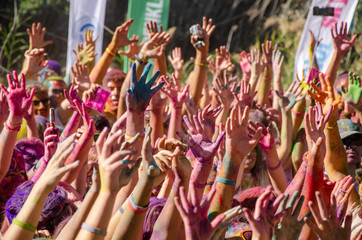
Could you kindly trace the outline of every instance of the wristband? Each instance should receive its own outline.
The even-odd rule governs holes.
[[[223,183],[229,185],[235,186],[237,184],[235,183],[237,182],[226,179],[217,177],[216,180],[218,182]]]
[[[135,61],[138,61],[140,64],[145,65],[147,62],[142,59],[139,55],[135,55]]]
[[[267,164],[266,164],[269,171],[272,171],[277,169],[281,166],[281,162],[279,159],[279,162],[277,166],[273,167],[271,167]]]
[[[200,65],[198,66],[203,67],[207,66],[207,64],[206,63],[202,63],[198,62],[195,60],[195,64]]]
[[[14,218],[12,222],[13,224],[17,225],[22,228],[28,230],[32,232],[34,232],[38,229],[37,228],[29,224],[18,220],[19,219]]]
[[[124,212],[124,208],[123,210],[122,206],[120,206],[119,210],[121,213],[122,215]]]
[[[207,184],[207,183],[202,184],[192,181],[189,182],[194,184],[196,188],[205,188]]]
[[[105,236],[107,235],[107,231],[97,228],[95,228],[86,224],[87,223],[83,223],[81,227],[81,228],[90,232],[98,235]]]
[[[335,126],[331,127],[324,127],[328,130],[332,130],[339,125],[336,124]]]
[[[143,213],[147,212],[149,204],[148,203],[145,207],[139,206],[134,202],[133,194],[131,194],[131,196],[129,198],[129,206],[132,211],[136,213]]]
[[[127,141],[132,139],[133,137],[126,134],[125,133],[125,138]],[[137,141],[142,141],[143,139],[143,135],[141,138],[141,136],[137,138]]]
[[[300,117],[304,115],[303,113],[297,112],[293,110],[291,110],[292,115],[299,117]]]
[[[17,126],[18,127],[11,128],[7,123],[6,121],[4,124],[4,125],[8,130],[13,131],[19,131],[21,127],[21,125]]]
[[[107,53],[108,53],[112,56],[115,57],[116,56],[115,52],[114,54],[108,47],[105,49]]]

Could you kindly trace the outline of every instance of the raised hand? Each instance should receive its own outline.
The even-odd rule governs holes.
[[[68,172],[75,168],[79,165],[79,160],[67,165],[64,164],[68,156],[71,154],[75,147],[75,134],[74,134],[61,143],[59,145],[53,157],[52,157],[43,173],[40,177],[38,181],[43,183],[47,188],[52,190],[58,183],[63,176]]]
[[[134,174],[139,165],[140,160],[130,160],[130,156],[138,152],[131,149],[133,143],[136,142],[137,138],[131,140],[131,143],[126,146],[121,147],[121,149],[117,151],[113,152],[112,147],[116,145],[119,140],[122,136],[122,131],[120,130],[113,134],[113,135],[106,139],[108,131],[106,127],[100,134],[96,143],[97,152],[99,157],[99,167],[101,179],[101,191],[118,192],[121,187],[127,185],[130,179],[128,174],[120,174],[123,172],[123,168],[127,170],[124,172],[130,172]]]
[[[217,77],[215,81],[215,85],[213,88],[213,89],[224,108],[229,108],[234,99],[233,93],[235,90],[235,82],[232,86],[229,82],[229,78],[224,73],[224,78],[222,79],[219,77]]]
[[[331,204],[329,212],[320,192],[316,191],[316,198],[318,203],[319,211],[318,210],[313,202],[311,200],[308,204],[313,216],[315,223],[312,222],[311,219],[304,218],[304,220],[309,227],[314,231],[321,240],[350,239],[351,232],[352,214],[350,211],[345,218],[344,223],[344,227],[342,227],[342,219],[337,218],[337,207],[335,195],[331,194]]]
[[[352,74],[352,72],[349,72],[348,90],[346,92],[344,85],[341,86],[341,90],[344,100],[355,108],[359,110],[362,110],[362,102],[361,104],[362,96],[362,88],[361,81],[360,77],[356,74]]]
[[[263,62],[261,57],[260,50],[256,49],[252,49],[250,53],[251,67],[251,74],[254,74],[255,76],[259,76],[261,73],[263,69]]]
[[[286,111],[286,112],[290,111],[297,102],[302,100],[305,97],[300,95],[304,89],[300,88],[301,83],[296,83],[298,82],[294,81],[286,92],[285,92],[283,96],[279,91],[275,90],[275,92],[279,98],[279,104],[282,110]]]
[[[76,52],[73,48],[73,53],[76,55],[77,61],[81,65],[86,66],[90,69],[93,68],[96,54],[95,51],[95,47],[91,44],[85,45],[85,47],[83,47],[83,44],[78,44],[77,46],[77,50]]]
[[[170,34],[166,32],[161,32],[163,33],[155,33],[152,38],[144,44],[139,53],[140,58],[147,62],[148,59],[153,58],[157,58],[161,56],[164,52],[164,48],[166,47],[170,40]]]
[[[215,155],[220,144],[226,132],[221,132],[214,143],[208,138],[196,114],[193,116],[194,124],[190,120],[186,115],[185,115],[182,123],[185,129],[189,136],[187,139],[181,132],[176,132],[183,142],[187,144],[195,157],[203,160],[200,162],[211,162],[212,166],[212,160]]]
[[[274,233],[277,239],[294,240],[298,239],[303,227],[304,223],[302,220],[298,222],[298,217],[302,206],[304,201],[304,196],[299,197],[299,191],[295,191],[287,203],[289,195],[290,194],[286,194],[280,205],[278,212],[286,211],[286,213],[281,219],[280,224],[275,226]]]
[[[114,45],[116,49],[123,47],[124,47],[130,44],[135,41],[133,41],[129,40],[127,36],[131,25],[133,23],[133,19],[130,19],[124,23],[120,26],[117,27],[114,33],[111,44],[113,44]]]
[[[44,41],[44,36],[46,32],[46,28],[45,27],[41,28],[41,24],[39,21],[37,24],[33,23],[32,25],[32,29],[31,32],[29,28],[27,28],[27,31],[29,38],[30,49],[41,48],[42,48],[53,43],[53,41],[52,40],[46,41]]]
[[[44,132],[44,142],[45,148],[44,159],[45,163],[48,163],[49,161],[54,155],[57,149],[58,143],[60,142],[59,139],[59,129],[54,126],[55,125],[51,126],[49,125],[51,124],[47,123],[47,127],[45,131]]]
[[[272,195],[271,186],[268,186],[264,192],[260,196],[257,200],[255,206],[254,214],[247,208],[243,208],[244,214],[248,221],[251,226],[253,234],[253,239],[272,239],[273,229],[277,222],[285,215],[286,211],[275,213],[284,197],[284,194],[279,195],[271,204],[270,199]]]
[[[243,79],[247,80],[250,79],[251,73],[251,64],[252,60],[251,58],[251,54],[246,52],[247,51],[242,51],[240,54],[239,62],[241,69],[243,73]]]
[[[226,128],[226,151],[230,154],[234,156],[238,156],[242,158],[248,154],[258,143],[262,135],[262,128],[257,128],[254,135],[251,135],[248,129],[248,123],[249,107],[245,107],[242,112],[242,108],[237,104],[235,104],[231,112],[230,116],[227,120],[225,130]]]
[[[47,54],[43,48],[35,48],[37,49],[27,50],[25,53],[25,58],[27,59],[26,64],[23,71],[24,75],[28,77],[29,78],[33,77],[33,76],[47,66],[47,61],[44,61],[42,64],[42,60],[47,56]]]
[[[332,108],[331,106],[329,111],[325,116],[323,113],[322,107],[320,102],[317,102],[317,107],[309,107],[308,111],[305,115],[305,129],[307,142],[309,151],[313,149],[317,142],[319,138],[321,138],[325,141],[324,129],[327,122],[328,122],[332,112]],[[320,153],[324,155],[326,151],[326,149],[325,144],[322,144]]]
[[[82,92],[89,89],[91,85],[90,77],[89,76],[88,67],[76,62],[74,66],[71,67],[71,71],[73,75],[72,83],[73,85],[77,85],[79,86],[79,90]]]
[[[272,57],[273,53],[272,46],[272,41],[267,40],[265,45],[264,43],[261,45],[263,54],[262,59],[265,66],[272,66]],[[277,45],[275,45],[274,51],[278,50],[277,49]]]
[[[182,55],[181,48],[179,47],[177,47],[172,50],[172,56],[169,55],[168,58],[173,68],[176,72],[181,71],[183,70],[184,62],[183,58],[182,60]]]
[[[0,98],[0,124],[2,124],[8,119],[9,113],[9,106],[8,101],[6,97],[6,96],[2,90],[1,89]]]
[[[226,49],[226,46],[220,46],[220,50],[218,49],[215,50],[216,56],[215,64],[216,70],[216,72],[220,74],[222,72],[226,70],[234,64],[231,61],[231,56],[230,52]]]
[[[89,46],[89,45],[93,47],[94,49],[95,47],[95,45],[97,40],[99,36],[97,35],[94,39],[93,41],[93,30],[89,28],[86,32],[85,34],[84,43],[85,47]]]
[[[28,97],[25,87],[25,79],[24,74],[20,74],[20,83],[18,78],[17,71],[13,71],[13,78],[9,73],[7,76],[8,81],[9,91],[2,85],[0,86],[8,101],[10,111],[10,115],[21,119],[26,113],[31,106],[33,97],[35,92],[35,87],[31,91]],[[14,127],[10,125],[16,124],[11,122],[8,127]],[[17,123],[21,124],[21,120]]]
[[[219,214],[212,222],[209,222],[207,215],[211,202],[215,194],[215,188],[210,192],[204,202],[201,205],[196,192],[195,184],[190,182],[190,189],[191,201],[188,201],[185,191],[184,186],[180,187],[180,197],[176,196],[174,199],[177,208],[184,222],[186,239],[190,240],[203,239],[209,239],[216,230],[226,216],[224,213]]]
[[[268,121],[272,121],[276,122],[280,127],[281,121],[281,117],[280,112],[272,107],[267,107],[266,105],[262,105],[256,104],[256,108],[263,112],[265,116],[266,116]]]
[[[257,123],[259,124],[252,123],[254,122],[249,122],[249,126],[248,128],[249,132],[253,135],[255,134],[258,128],[262,128],[262,135],[258,143],[259,146],[266,152],[268,152],[272,147],[275,141],[274,142],[274,137],[269,127],[267,129],[263,124]]]
[[[125,51],[122,50],[118,51],[118,54],[124,55],[128,57],[128,58],[133,60],[135,59],[135,55],[137,55],[140,51],[145,41],[144,40],[139,44],[138,45],[139,40],[139,36],[133,35],[130,39],[130,41],[133,41],[128,45],[128,49]]]
[[[127,91],[127,98],[126,96],[128,110],[134,112],[143,112],[145,111],[150,100],[155,93],[163,87],[164,82],[162,82],[156,86],[151,89],[151,88],[159,74],[158,70],[153,77],[146,83],[146,79],[149,71],[152,65],[150,63],[146,65],[145,69],[142,74],[139,81],[137,81],[136,70],[136,65],[134,62],[132,65],[131,82],[130,87]]]
[[[176,147],[175,151],[173,152],[172,165],[172,170],[177,177],[182,180],[188,180],[190,177],[192,170],[191,164],[184,154],[184,152],[180,150],[180,147]],[[176,141],[178,140],[174,139],[172,140]]]
[[[342,22],[340,28],[339,33],[337,27],[337,22],[334,26],[334,28],[331,28],[331,32],[334,49],[340,54],[343,56],[353,45],[357,37],[357,34],[354,34],[350,40],[347,39],[347,35],[348,31],[347,26],[347,22]]]
[[[169,99],[172,107],[175,108],[182,108],[184,102],[186,98],[186,94],[188,91],[190,84],[187,84],[182,90],[179,84],[179,82],[176,78],[175,74],[174,73],[172,74],[173,84],[170,82],[168,77],[166,76],[162,76],[160,80],[160,81],[164,81],[164,85],[161,89],[161,91],[165,93]]]
[[[76,100],[81,103],[83,102],[77,91],[77,89],[80,87],[78,86],[72,85],[69,91],[69,94],[68,92],[65,88],[64,90],[64,94],[70,105],[69,108],[70,109],[74,111],[77,111],[77,108],[74,102]]]
[[[154,178],[155,178],[160,175],[160,170],[158,165],[156,164],[155,160],[152,155],[152,150],[150,142],[151,142],[151,136],[152,128],[149,126],[147,126],[144,139],[141,153],[142,157],[141,165],[139,169],[139,177]]]
[[[337,215],[337,219],[338,219],[342,222],[344,218],[347,211],[348,203],[349,198],[354,187],[353,180],[354,179],[350,176],[346,176],[345,178],[337,182],[331,194],[335,196],[336,200]]]
[[[203,17],[203,22],[202,27],[198,24],[197,26],[202,29],[202,40],[204,41],[205,45],[206,46],[195,46],[195,43],[199,40],[197,35],[191,35],[191,43],[197,50],[202,51],[208,51],[209,45],[209,39],[212,33],[215,29],[215,25],[212,25],[213,22],[211,18],[207,21],[206,17]]]
[[[335,111],[337,110],[337,105],[339,104],[340,100],[341,99],[336,99],[334,92],[334,90],[330,79],[328,75],[324,79],[323,74],[319,74],[319,78],[321,86],[321,89],[316,86],[313,82],[311,83],[310,84],[314,92],[309,91],[308,89],[308,94],[315,100],[321,103],[323,107],[323,113],[326,114],[329,112],[331,105],[334,112]]]
[[[238,103],[239,104],[244,107],[247,106],[250,108],[252,107],[253,100],[257,92],[251,93],[251,87],[249,83],[245,81],[241,81],[240,84],[240,91],[238,95],[235,93],[233,93],[234,97]]]
[[[284,60],[284,57],[279,50],[275,49],[277,50],[273,51],[272,57],[272,61],[273,73],[275,76],[279,76],[280,81],[281,80],[282,68]]]
[[[220,106],[211,110],[210,111],[211,104],[207,105],[202,111],[199,109],[198,114],[198,119],[208,138],[211,139],[214,134],[215,130],[215,122],[218,116],[221,112],[223,108]]]

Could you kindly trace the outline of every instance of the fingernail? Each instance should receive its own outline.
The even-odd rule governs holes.
[[[122,160],[122,163],[125,164],[127,163],[127,160]]]

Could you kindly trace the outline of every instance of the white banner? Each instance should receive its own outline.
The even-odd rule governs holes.
[[[73,49],[77,50],[77,44],[84,43],[84,38],[85,32],[89,29],[93,29],[93,37],[99,35],[98,39],[96,42],[95,53],[97,53],[96,62],[102,54],[103,32],[104,21],[106,8],[106,0],[70,0],[70,10],[69,17],[68,38],[67,60],[66,69],[66,76],[69,76],[70,68],[76,60],[76,56],[73,52]]]
[[[294,72],[298,73],[299,79],[301,79],[301,74],[303,70],[306,77],[309,64],[309,47],[310,35],[307,29],[311,29],[316,39],[320,29],[319,39],[323,39],[315,51],[316,51],[315,55],[319,66],[319,71],[325,73],[327,69],[334,52],[331,33],[331,29],[335,23],[338,23],[338,31],[342,21],[347,23],[349,31],[350,26],[358,0],[313,0],[311,5],[309,11],[302,35],[300,39],[294,65]],[[334,16],[332,17],[313,16],[313,7],[334,7]]]

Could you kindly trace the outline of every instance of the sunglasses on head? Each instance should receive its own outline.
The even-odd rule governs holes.
[[[41,102],[44,106],[48,106],[49,104],[50,99],[48,98],[40,100],[33,100],[33,105],[35,106],[39,106]]]

